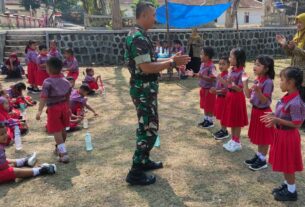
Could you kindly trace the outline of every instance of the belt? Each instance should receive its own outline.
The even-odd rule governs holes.
[[[238,92],[234,90],[229,88],[229,90],[228,88],[229,92]]]
[[[276,127],[276,129],[285,130],[293,130],[294,128],[286,126],[280,125],[277,124]]]
[[[221,94],[217,94],[217,97],[225,98],[225,95]]]
[[[270,107],[260,108],[254,105],[253,104],[253,108],[260,110],[265,110],[270,109]]]

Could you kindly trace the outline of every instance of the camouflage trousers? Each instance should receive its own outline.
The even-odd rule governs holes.
[[[135,152],[133,156],[133,165],[144,164],[149,161],[149,154],[155,143],[158,133],[159,126],[158,109],[157,97],[158,91],[158,82],[156,81],[144,83],[140,80],[135,80],[133,84],[131,84],[130,93],[133,102],[136,108],[138,120],[138,127],[136,133],[137,140],[136,141],[136,148]]]

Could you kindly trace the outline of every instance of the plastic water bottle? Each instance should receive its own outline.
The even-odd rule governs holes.
[[[22,103],[20,105],[21,115],[23,120],[26,120],[26,104]]]
[[[87,130],[85,138],[86,150],[87,151],[92,151],[93,149],[91,135]]]
[[[83,121],[83,128],[86,129],[88,128],[89,122],[88,124],[88,119],[86,117]]]
[[[14,137],[16,150],[20,150],[22,149],[22,145],[21,136],[20,130],[18,125],[16,125],[14,129]]]
[[[159,149],[160,145],[160,136],[158,135],[155,142],[154,147],[158,147]]]

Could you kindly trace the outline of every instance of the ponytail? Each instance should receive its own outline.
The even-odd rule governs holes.
[[[32,40],[30,40],[27,45],[25,49],[25,54],[27,54],[29,48],[34,44],[36,44],[36,42]]]

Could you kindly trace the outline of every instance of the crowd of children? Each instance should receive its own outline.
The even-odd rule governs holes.
[[[202,63],[199,73],[188,72],[186,75],[199,78],[200,93],[200,107],[204,112],[203,120],[197,126],[204,128],[210,128],[214,127],[213,119],[214,115],[220,121],[221,129],[213,134],[216,140],[222,140],[231,137],[229,141],[222,146],[229,152],[241,151],[242,147],[240,139],[241,128],[248,125],[248,120],[246,104],[246,98],[249,98],[252,108],[248,136],[251,142],[257,146],[257,151],[252,159],[243,161],[250,170],[257,171],[268,167],[266,158],[270,147],[269,156],[269,163],[271,164],[273,171],[283,172],[285,180],[281,186],[272,190],[275,200],[280,201],[293,201],[297,200],[297,193],[295,183],[295,172],[303,171],[303,164],[301,152],[301,142],[298,128],[301,126],[305,118],[305,95],[302,89],[302,73],[299,68],[289,67],[281,71],[280,76],[280,89],[287,94],[277,103],[274,114],[270,107],[272,99],[273,87],[273,79],[275,78],[274,63],[272,58],[265,55],[261,55],[256,58],[253,71],[256,78],[251,87],[249,87],[249,77],[244,70],[246,59],[246,55],[244,49],[236,48],[231,51],[229,58],[225,57],[220,58],[219,65],[220,74],[216,73],[216,68],[212,61],[214,54],[214,49],[210,47],[206,47],[202,49],[201,59]],[[226,128],[231,128],[231,134],[230,136]]]
[[[37,45],[35,41],[29,41],[25,51],[26,52],[27,74],[28,82],[30,86],[26,89],[26,84],[22,82],[18,82],[7,89],[0,88],[0,183],[14,180],[17,178],[23,178],[56,173],[56,164],[43,164],[39,167],[34,167],[38,155],[35,153],[25,158],[15,160],[7,159],[4,148],[14,144],[17,130],[22,135],[27,133],[29,129],[27,123],[25,111],[27,107],[33,106],[37,103],[30,96],[26,96],[22,93],[27,90],[30,93],[40,93],[40,100],[36,116],[36,120],[40,120],[41,115],[45,106],[47,115],[46,128],[48,133],[54,135],[55,143],[55,148],[54,153],[58,156],[58,160],[63,163],[69,163],[69,157],[65,144],[67,136],[67,132],[80,129],[79,125],[83,120],[85,116],[85,110],[87,109],[93,112],[96,117],[98,115],[93,108],[87,102],[86,95],[93,95],[103,85],[101,76],[94,76],[94,68],[86,68],[86,75],[80,88],[75,90],[75,83],[79,75],[79,70],[78,63],[73,53],[73,49],[65,49],[63,57],[57,47],[56,41],[50,41],[50,49],[48,50],[46,45],[39,45],[37,53]],[[11,63],[19,60],[13,53]],[[29,168],[20,168],[22,167],[31,167]]]
[[[214,128],[214,116],[219,122],[222,128],[213,134],[216,140],[222,140],[232,137],[229,141],[222,146],[229,152],[241,151],[242,147],[240,139],[241,129],[249,124],[246,105],[246,97],[250,100],[252,107],[248,136],[252,144],[257,145],[257,151],[252,158],[243,162],[252,170],[257,171],[268,167],[266,158],[269,150],[269,161],[274,171],[283,172],[285,180],[283,184],[272,191],[276,200],[283,201],[297,201],[297,193],[295,183],[295,172],[303,170],[300,135],[298,129],[305,120],[305,95],[302,86],[302,73],[298,68],[288,67],[280,72],[280,89],[287,94],[277,103],[274,114],[270,108],[274,86],[272,81],[275,77],[274,62],[271,57],[263,55],[258,56],[255,61],[253,72],[256,78],[250,88],[248,75],[244,71],[246,60],[246,54],[244,50],[239,48],[232,49],[228,57],[221,57],[219,61],[219,74],[212,60],[215,55],[213,47],[204,47],[201,56],[202,64],[199,72],[195,73],[188,71],[187,75],[199,79],[200,93],[200,108],[204,111],[203,120],[197,125],[203,128]],[[58,157],[60,162],[65,163],[69,162],[68,152],[65,145],[67,134],[67,129],[73,131],[84,118],[86,109],[90,110],[95,116],[99,115],[95,111],[87,102],[86,96],[94,93],[102,83],[101,76],[94,76],[94,68],[86,68],[84,81],[79,89],[75,89],[75,82],[79,76],[78,63],[71,49],[65,49],[63,57],[57,48],[56,41],[51,41],[49,51],[45,45],[39,45],[39,52],[36,51],[37,45],[35,41],[30,41],[26,49],[27,76],[30,87],[26,88],[25,84],[21,82],[15,84],[8,89],[1,88],[0,107],[0,183],[20,178],[30,177],[47,174],[54,174],[56,170],[56,164],[44,164],[39,167],[35,167],[37,153],[25,158],[12,160],[6,158],[4,147],[8,146],[13,143],[15,126],[20,127],[22,135],[28,132],[28,127],[22,113],[25,108],[37,104],[28,96],[24,96],[23,91],[27,90],[31,93],[40,93],[40,100],[36,119],[40,120],[44,107],[47,106],[47,122],[46,127],[48,132],[54,135],[55,143],[55,153]],[[160,57],[165,54],[185,53],[180,41],[174,40],[174,46],[171,50],[165,42],[156,46],[156,56]],[[7,65],[13,67],[19,59],[13,53]],[[226,129],[231,127],[231,135]],[[26,169],[20,167],[31,167]]]

